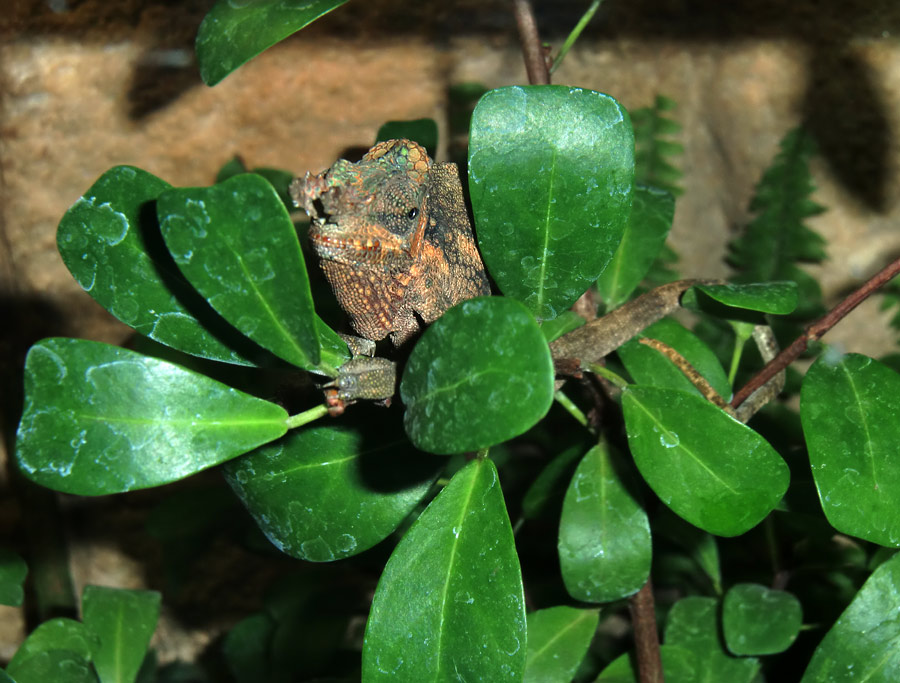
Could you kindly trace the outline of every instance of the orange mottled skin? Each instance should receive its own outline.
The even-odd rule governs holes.
[[[428,324],[461,300],[491,293],[483,266],[476,249],[455,164],[433,162],[421,146],[409,140],[391,140],[377,144],[356,164],[341,159],[325,172],[293,181],[290,192],[296,204],[305,209],[311,219],[309,237],[322,269],[356,332],[365,339],[377,341],[389,336],[397,347],[417,332],[420,318]]]

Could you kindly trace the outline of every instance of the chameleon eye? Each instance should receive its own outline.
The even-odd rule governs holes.
[[[414,207],[407,213],[407,218],[411,220],[415,219],[418,215],[419,211],[418,212],[418,208]]]

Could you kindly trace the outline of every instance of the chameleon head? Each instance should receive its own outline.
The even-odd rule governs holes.
[[[310,218],[309,239],[319,258],[356,267],[369,267],[390,270],[408,268],[414,260],[421,242],[426,220],[426,189],[431,160],[422,146],[407,140],[390,140],[376,145],[357,164],[340,159],[328,170],[318,175],[307,174],[305,178],[295,180],[290,187],[295,204],[305,209]]]

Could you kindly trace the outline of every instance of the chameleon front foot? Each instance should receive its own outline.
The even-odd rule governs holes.
[[[373,400],[387,406],[395,393],[396,383],[396,364],[388,359],[377,357],[361,357],[351,359],[338,369],[339,375],[332,381],[323,386],[326,405],[331,416],[335,417],[341,415],[347,406],[359,400]]]

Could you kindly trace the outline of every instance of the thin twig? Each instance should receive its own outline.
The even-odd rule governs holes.
[[[649,578],[640,590],[629,598],[629,607],[633,625],[638,673],[638,682],[643,683],[664,683],[664,679],[655,611],[653,594],[651,582]]]
[[[533,85],[550,84],[550,77],[545,55],[539,36],[535,19],[529,0],[513,0],[514,9],[529,83]]]
[[[873,293],[900,273],[900,257],[880,271],[859,288],[844,299],[824,316],[808,326],[803,334],[782,351],[734,395],[731,404],[734,408],[738,407],[756,390],[767,382],[774,375],[783,370],[806,350],[810,342],[818,340],[836,324]]]

